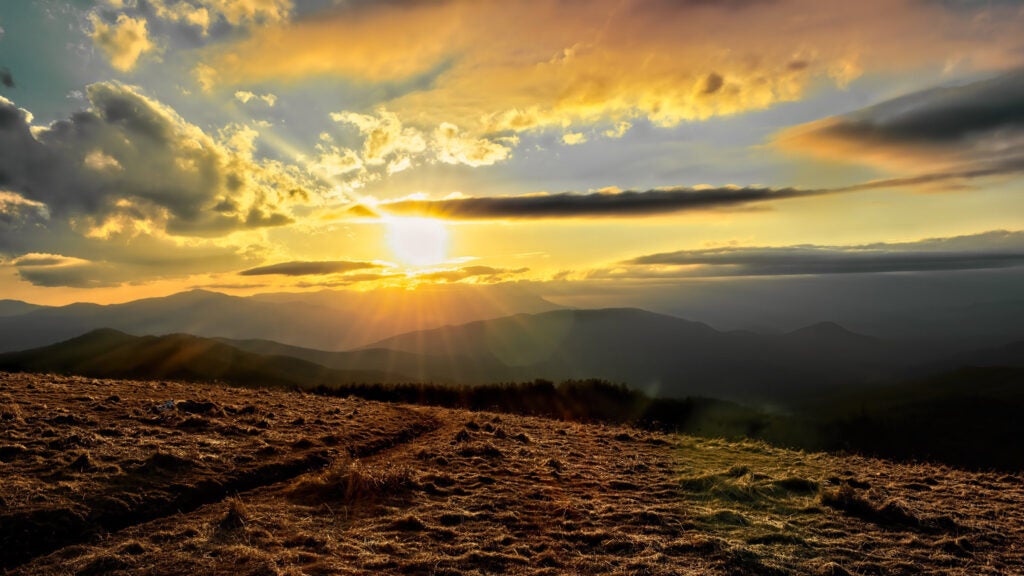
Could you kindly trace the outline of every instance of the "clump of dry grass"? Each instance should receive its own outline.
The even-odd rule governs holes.
[[[23,423],[24,421],[20,410],[17,404],[10,395],[0,396],[0,421],[8,423]]]
[[[410,514],[396,519],[390,523],[390,528],[394,530],[406,532],[419,532],[427,529],[426,524],[421,520],[415,516]]]
[[[218,523],[217,528],[223,531],[230,531],[244,528],[250,521],[250,513],[244,502],[239,497],[233,497],[228,500],[227,510],[225,514]]]
[[[73,461],[68,466],[68,468],[75,471],[84,472],[95,470],[97,467],[90,456],[88,452],[83,452]]]
[[[230,566],[232,574],[245,574],[251,576],[277,576],[281,573],[276,564],[272,555],[267,552],[251,546],[239,544],[217,549],[217,563],[226,567]]]
[[[503,452],[492,444],[487,442],[471,444],[462,448],[458,452],[458,454],[465,457],[472,457],[477,456],[487,458],[499,458],[504,456]]]
[[[868,499],[863,492],[858,491],[851,486],[845,484],[837,488],[820,490],[818,499],[821,504],[880,525],[887,525],[921,527],[925,525],[924,520],[909,509],[905,503],[896,499],[890,499],[878,504]]]
[[[376,501],[380,499],[405,493],[415,486],[412,469],[407,466],[396,465],[389,463],[378,467],[370,468],[357,460],[337,465],[317,475],[303,477],[295,483],[288,493],[291,499],[308,503],[341,502],[347,505]]]

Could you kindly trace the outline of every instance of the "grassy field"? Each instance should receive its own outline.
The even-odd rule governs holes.
[[[1005,574],[1024,572],[1024,476],[1017,474],[970,472],[949,467],[785,450],[754,442],[736,442],[523,416],[196,384],[121,381],[0,373],[0,561],[10,574],[498,574]]]

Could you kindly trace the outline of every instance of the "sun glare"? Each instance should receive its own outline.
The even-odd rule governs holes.
[[[449,234],[442,221],[428,218],[388,218],[387,242],[394,256],[407,265],[424,266],[438,264],[447,258]]]

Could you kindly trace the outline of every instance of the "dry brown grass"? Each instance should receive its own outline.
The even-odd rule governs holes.
[[[406,574],[515,574],[908,575],[913,574],[988,575],[1024,573],[1024,479],[1018,475],[974,473],[943,467],[789,451],[751,442],[736,443],[523,417],[423,408],[413,410],[361,401],[309,399],[298,394],[250,392],[164,384],[35,380],[31,390],[15,377],[0,377],[1,391],[17,401],[25,427],[0,428],[0,446],[18,446],[0,466],[5,481],[0,492],[9,513],[67,510],[86,518],[99,493],[131,509],[139,496],[198,485],[248,469],[285,463],[302,454],[323,454],[329,464],[295,471],[294,476],[265,476],[266,483],[220,497],[183,513],[131,523],[101,539],[86,538],[20,565],[14,574],[222,574],[229,575]],[[167,396],[197,402],[196,411],[152,412]],[[442,422],[434,431],[409,433],[411,423]],[[204,418],[209,426],[180,426],[190,418]],[[116,392],[118,402],[103,401]]]
[[[287,495],[294,501],[313,504],[334,503],[350,506],[375,503],[386,498],[391,498],[406,493],[414,486],[413,471],[409,466],[389,463],[370,469],[359,460],[341,462],[318,474],[304,476],[287,490]]]

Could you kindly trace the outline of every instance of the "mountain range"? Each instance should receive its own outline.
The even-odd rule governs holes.
[[[520,313],[534,313],[557,309],[556,305],[513,285],[480,286],[441,285],[414,290],[394,289],[363,293],[352,291],[327,291],[303,294],[266,294],[250,297],[239,297],[201,290],[110,305],[79,303],[56,307],[43,307],[10,300],[0,302],[0,352],[29,349],[62,341],[99,328],[111,328],[135,335],[187,333],[199,336],[244,339],[267,339],[296,346],[332,350],[341,350],[362,346],[399,333]]]
[[[191,335],[133,336],[111,329],[101,329],[49,346],[0,355],[0,369],[66,372],[102,377],[217,379],[249,384],[274,384],[307,387],[355,382],[422,382],[476,384],[542,379],[559,380],[594,378],[624,382],[651,395],[669,397],[703,396],[764,402],[826,391],[835,386],[876,379],[898,365],[890,349],[882,341],[849,332],[834,324],[820,324],[779,336],[717,331],[706,325],[635,309],[561,310],[531,315],[524,314],[398,335],[359,349],[335,352],[299,347],[266,340],[209,339]]]
[[[108,306],[77,304],[61,307],[37,307],[5,301],[0,307],[0,351],[28,350],[0,355],[0,369],[67,372],[114,377],[207,379],[306,387],[356,382],[423,382],[465,384],[594,378],[625,383],[654,397],[702,396],[762,404],[803,402],[851,387],[905,380],[966,366],[1024,366],[1024,341],[1008,342],[992,348],[938,354],[926,347],[861,335],[829,321],[778,334],[718,330],[706,324],[633,308],[565,310],[516,286],[452,287],[370,294],[326,291],[310,295],[272,294],[241,298],[202,290]]]

